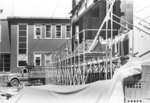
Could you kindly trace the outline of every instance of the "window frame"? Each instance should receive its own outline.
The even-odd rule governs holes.
[[[34,66],[42,66],[42,54],[40,53],[34,53],[34,59],[33,63],[34,61]],[[40,65],[36,65],[36,57],[40,57]]]
[[[52,39],[52,25],[50,24],[45,24],[45,36],[44,35],[45,39]],[[49,26],[50,26],[50,31],[51,37],[47,37],[46,33],[47,34],[46,28],[47,29],[46,27]]]
[[[18,55],[23,55],[27,54],[28,48],[28,25],[26,24],[18,24],[18,28],[17,39],[17,50],[18,54],[17,52]],[[20,30],[19,29],[19,25],[26,25],[26,36],[25,35],[24,37],[26,37],[26,41],[27,42],[21,43],[23,42],[20,43],[19,38],[20,37],[19,34]],[[24,54],[20,54],[19,51],[21,49],[26,49],[26,53]],[[23,44],[25,43],[26,47],[25,48],[21,48],[20,49],[19,44]],[[23,36],[20,36],[22,37],[23,37]]]
[[[71,33],[72,29],[71,25],[67,24],[65,27],[66,29],[65,30],[65,34],[66,32],[65,38],[70,39],[68,38],[72,38],[72,31]],[[70,26],[70,32],[70,37],[67,37],[67,33],[68,31],[69,32],[68,30],[67,32],[67,25],[68,26]]]
[[[42,39],[42,24],[35,24],[34,27],[34,39]],[[39,28],[40,28],[40,37],[38,38],[36,34],[36,29]],[[38,26],[39,26],[39,27],[38,28]]]
[[[55,39],[62,39],[62,24],[56,24],[55,27]],[[60,37],[57,37],[57,26],[60,26],[61,31],[60,29],[60,35],[61,33]]]
[[[5,53],[0,53],[0,57],[2,61],[3,62],[0,62],[2,65],[2,67],[1,66],[0,68],[2,68],[2,71],[0,71],[1,72],[10,72],[10,66],[11,65],[10,62],[11,64],[10,58],[11,60],[11,56],[10,53],[4,52]],[[5,61],[8,59],[10,61]],[[8,68],[9,68],[9,70],[7,71],[6,71]],[[9,56],[8,57],[8,58],[5,57]],[[6,65],[7,63],[7,67]],[[9,66],[8,67],[8,65],[9,65]],[[6,68],[7,68],[7,69],[6,69]]]
[[[28,44],[29,46],[28,41],[28,24],[26,23],[20,23],[18,24],[17,25],[17,67],[25,67],[23,66],[19,66],[19,61],[26,61],[27,64],[28,62]],[[19,25],[26,25],[26,54],[19,54]],[[18,57],[20,56],[26,56],[26,59],[22,59],[22,60]]]
[[[18,67],[25,67],[23,66],[19,66],[19,61],[25,61],[27,65],[27,61],[25,60],[18,60]],[[26,66],[26,65],[25,64],[25,66]]]
[[[51,64],[52,62],[52,54],[51,53],[44,53],[44,66],[49,67],[46,65],[46,61],[47,59],[46,58],[47,54],[49,54],[51,57]]]

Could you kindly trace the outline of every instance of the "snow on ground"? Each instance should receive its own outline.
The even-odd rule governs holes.
[[[11,97],[16,95],[22,88],[23,87],[2,87],[1,85],[0,90],[0,103],[8,103],[8,101]]]
[[[110,80],[98,81],[94,83],[89,84],[82,86],[77,85],[75,86],[59,86],[55,85],[39,86],[34,87],[34,86],[27,88],[24,89],[15,96],[10,99],[10,102],[13,103],[50,103],[48,102],[57,103],[124,103],[124,96],[123,87],[122,83],[124,79],[130,76],[138,74],[142,72],[142,66],[141,68],[142,63],[141,63],[140,59],[136,58],[130,58],[130,60],[123,66],[119,69],[115,71],[113,78]]]

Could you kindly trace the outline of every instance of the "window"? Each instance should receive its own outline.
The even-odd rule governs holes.
[[[66,38],[70,38],[71,36],[71,27],[72,26],[68,25],[66,27]]]
[[[18,66],[26,66],[27,64],[28,63],[24,60],[19,60],[18,62]]]
[[[27,25],[23,24],[20,24],[19,27],[18,42],[18,54],[27,54]]]
[[[28,41],[28,40],[27,36],[28,38],[27,33],[27,25],[25,24],[20,24],[18,25],[18,29],[17,44],[17,52],[18,50],[17,54],[18,52],[17,57],[17,66],[20,66],[18,67],[22,66],[26,66],[28,59],[28,54],[27,56],[28,52],[27,54],[28,43],[27,45]]]
[[[34,65],[37,66],[41,66],[41,54],[34,54]]]
[[[40,25],[35,25],[34,38],[35,39],[41,39],[42,37],[42,26]]]
[[[46,33],[45,38],[51,38],[52,36],[51,29],[51,25],[46,25]]]
[[[52,60],[52,55],[50,53],[46,53],[45,56],[45,66],[51,66]]]
[[[61,25],[56,25],[56,38],[61,38]]]
[[[0,56],[0,72],[9,72],[10,70],[10,54],[5,53],[1,53]]]

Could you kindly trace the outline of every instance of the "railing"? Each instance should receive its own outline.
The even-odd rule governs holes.
[[[94,58],[94,56],[85,57],[87,58],[85,63],[81,62],[84,59],[80,57],[80,65],[79,62],[79,58],[71,63],[71,60],[69,59],[74,59],[74,57],[70,58],[66,58],[68,59],[67,63],[65,58],[63,61],[55,62],[55,65],[49,66],[36,66],[31,69],[30,68],[29,75],[29,80],[44,80],[44,83],[47,84],[65,85],[80,85],[92,82],[99,80],[103,80],[106,79],[105,76],[106,74],[109,80],[110,78],[110,68],[107,69],[107,74],[105,70],[106,69],[105,64],[105,60],[101,58],[95,58],[99,56],[97,54]],[[114,72],[116,68],[118,68],[117,62],[116,64],[115,62],[112,69]],[[108,67],[110,67],[109,65]],[[117,58],[116,59],[117,61]]]
[[[44,78],[45,80],[45,84],[49,84],[62,85],[80,85],[92,82],[99,80],[103,80],[105,79],[104,75],[106,74],[104,70],[105,70],[105,66],[104,63],[99,63],[95,64],[89,64],[83,65],[86,67],[85,71],[83,66],[78,67],[78,65],[77,65],[70,67],[68,66],[67,68],[63,68],[63,67],[60,69],[54,68],[56,69],[49,67],[42,67],[39,69],[35,69],[30,71],[29,79],[30,78],[31,80],[31,78],[36,80],[39,79]],[[107,74],[110,79],[110,71],[109,69]],[[113,69],[117,68],[117,65],[114,64]]]

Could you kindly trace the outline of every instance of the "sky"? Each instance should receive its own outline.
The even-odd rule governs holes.
[[[0,9],[3,9],[3,13],[1,15],[0,13],[0,18],[6,18],[8,16],[13,16],[30,17],[60,17],[64,18],[66,17],[70,17],[70,13],[72,6],[72,0],[0,0]],[[149,15],[150,7],[150,0],[134,0],[134,15],[144,18],[147,18],[150,14]]]
[[[30,17],[60,17],[65,18],[70,16],[70,14],[69,14],[71,10],[72,6],[72,0],[0,0],[0,9],[3,9],[3,13],[1,15],[0,13],[0,18],[6,18],[8,16],[13,16]]]
[[[150,20],[150,0],[134,0],[134,15],[139,17],[148,21]]]

